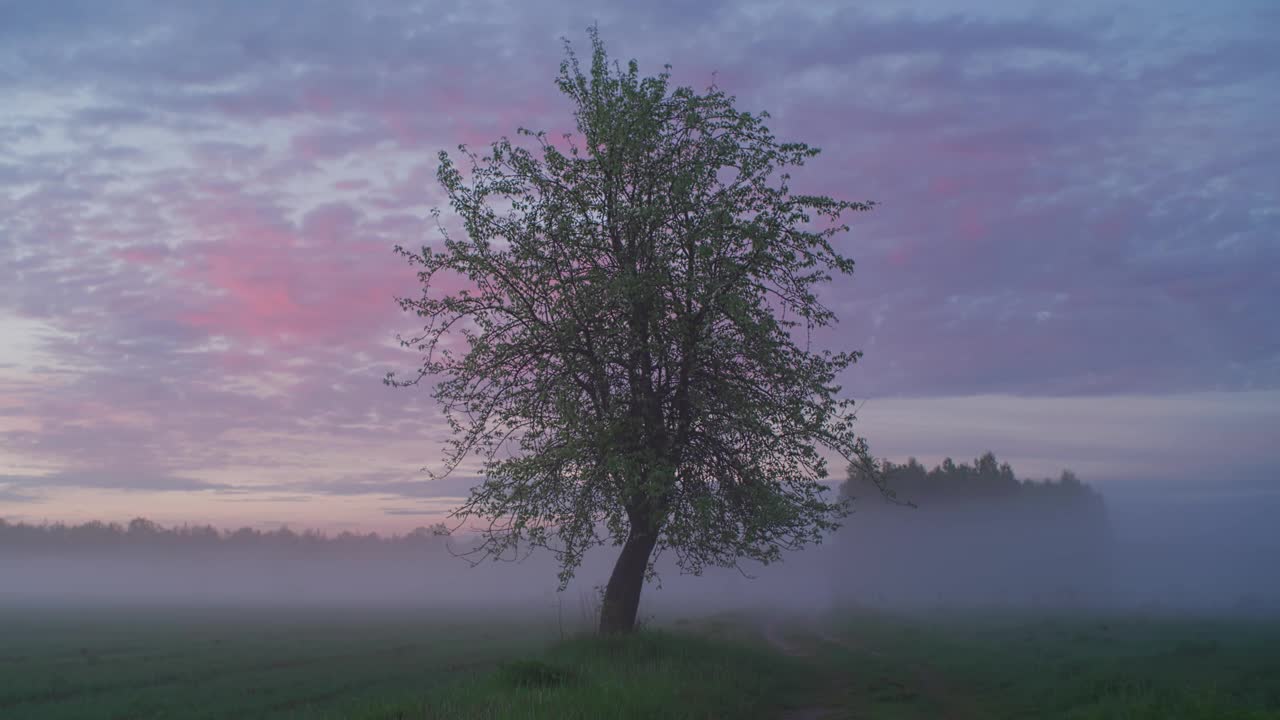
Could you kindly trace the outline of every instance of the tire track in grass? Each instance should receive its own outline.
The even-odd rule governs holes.
[[[781,622],[774,620],[765,624],[761,630],[762,637],[766,643],[785,656],[798,659],[815,660],[815,647],[798,643],[788,636]],[[778,720],[823,720],[839,709],[831,706],[814,704],[785,710]]]
[[[903,663],[904,669],[909,673],[912,684],[920,689],[924,696],[941,706],[936,720],[983,720],[986,716],[975,701],[926,662],[917,660],[908,660]],[[818,630],[819,639],[853,653],[883,661],[888,657],[885,653],[857,641],[836,634],[827,629]]]

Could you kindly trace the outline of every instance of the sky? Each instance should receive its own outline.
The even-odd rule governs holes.
[[[396,531],[438,520],[475,479],[465,473],[433,483],[420,470],[438,467],[444,423],[425,390],[385,388],[387,370],[412,371],[417,357],[397,347],[394,334],[415,329],[392,298],[417,292],[413,271],[391,249],[439,241],[430,209],[446,205],[434,178],[437,150],[485,144],[522,126],[559,133],[571,128],[571,107],[553,85],[566,36],[582,54],[593,22],[614,59],[637,59],[647,75],[671,63],[674,83],[704,88],[713,80],[747,110],[768,110],[775,134],[824,149],[796,177],[797,188],[880,204],[837,242],[859,265],[824,295],[843,320],[825,342],[866,354],[842,379],[875,455],[931,462],[993,450],[1023,476],[1052,476],[1066,466],[1099,485],[1166,491],[1195,484],[1230,492],[1280,492],[1274,469],[1280,419],[1280,137],[1280,5],[1271,0],[1046,3],[901,0],[850,3],[516,2],[345,3],[0,0],[0,517],[12,521],[129,520]]]

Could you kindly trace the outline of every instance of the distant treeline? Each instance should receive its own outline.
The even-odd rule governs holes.
[[[854,513],[837,537],[847,572],[842,577],[843,591],[851,596],[900,604],[946,598],[956,602],[993,603],[1049,602],[1068,603],[1101,601],[1111,589],[1114,545],[1103,497],[1068,470],[1055,480],[1019,480],[1011,467],[988,452],[969,464],[948,459],[929,471],[914,458],[901,465],[883,459],[874,468],[897,502],[886,501],[870,475],[852,465],[840,494],[853,500]]]
[[[972,465],[964,463],[957,464],[949,457],[930,470],[913,457],[904,464],[896,464],[886,459],[879,461],[875,469],[896,500],[924,505],[937,505],[997,499],[1041,499],[1060,504],[1089,504],[1101,509],[1102,496],[1084,483],[1071,470],[1064,470],[1057,479],[1019,480],[1008,462],[999,462],[993,452],[988,452],[974,460]],[[865,471],[851,464],[847,481],[840,486],[842,497],[865,498],[879,492]]]
[[[294,531],[286,527],[274,530],[261,530],[245,527],[235,530],[221,530],[209,525],[187,525],[166,527],[145,518],[136,518],[126,525],[94,521],[81,524],[49,523],[40,524],[10,523],[0,518],[0,549],[39,548],[92,549],[151,547],[169,549],[234,548],[306,550],[377,549],[443,547],[449,531],[444,524],[438,523],[429,527],[419,527],[404,535],[381,536],[376,533],[363,534],[346,531],[333,535],[314,530]]]

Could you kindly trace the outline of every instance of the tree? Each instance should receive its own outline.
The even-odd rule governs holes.
[[[852,273],[853,263],[831,246],[845,212],[869,210],[873,204],[792,193],[785,170],[817,155],[815,147],[775,140],[760,115],[735,110],[733,98],[714,86],[701,95],[686,87],[669,89],[669,71],[641,79],[636,62],[611,65],[595,29],[588,75],[568,43],[556,84],[573,103],[578,136],[566,135],[563,149],[541,132],[518,129],[524,145],[502,137],[483,156],[458,146],[469,165],[469,180],[445,151],[439,154],[438,177],[466,233],[454,238],[441,222],[442,247],[397,251],[417,268],[422,294],[397,301],[425,322],[422,331],[400,341],[423,354],[422,366],[407,380],[388,375],[386,383],[405,387],[430,376],[453,433],[445,445],[447,473],[469,458],[482,460],[484,480],[454,514],[458,520],[484,519],[479,559],[502,557],[523,547],[551,549],[560,561],[563,588],[589,548],[604,543],[622,546],[601,603],[600,631],[609,634],[633,629],[642,588],[661,552],[673,551],[682,572],[699,573],[708,565],[737,566],[740,558],[774,562],[783,551],[821,540],[846,512],[842,500],[826,500],[824,448],[871,466],[865,443],[853,432],[853,401],[841,399],[835,377],[860,355],[810,350],[807,333],[836,319],[814,292],[835,273]]]

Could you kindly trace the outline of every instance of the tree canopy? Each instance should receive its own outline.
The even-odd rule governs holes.
[[[778,141],[765,124],[768,114],[738,111],[734,98],[713,85],[704,92],[670,87],[669,66],[658,76],[640,77],[637,64],[611,64],[594,29],[590,67],[584,70],[568,43],[556,84],[572,103],[577,131],[554,143],[545,133],[519,129],[515,142],[503,136],[481,154],[459,145],[463,166],[441,151],[437,176],[463,226],[436,247],[396,251],[418,268],[422,293],[398,302],[423,320],[423,329],[401,342],[423,353],[423,363],[413,376],[386,382],[407,386],[429,377],[453,432],[446,446],[447,469],[478,458],[485,479],[455,513],[458,519],[485,519],[482,556],[499,557],[523,546],[548,548],[558,556],[566,584],[588,549],[603,542],[623,546],[605,593],[600,629],[607,632],[631,630],[643,584],[659,554],[671,550],[684,572],[778,558],[781,551],[818,541],[845,513],[842,501],[826,497],[824,448],[854,463],[872,463],[854,428],[853,401],[843,398],[835,379],[859,354],[811,349],[807,333],[837,319],[815,294],[819,285],[854,268],[831,241],[846,230],[843,215],[872,208],[872,204],[794,193],[787,170],[819,154],[808,144]]]

